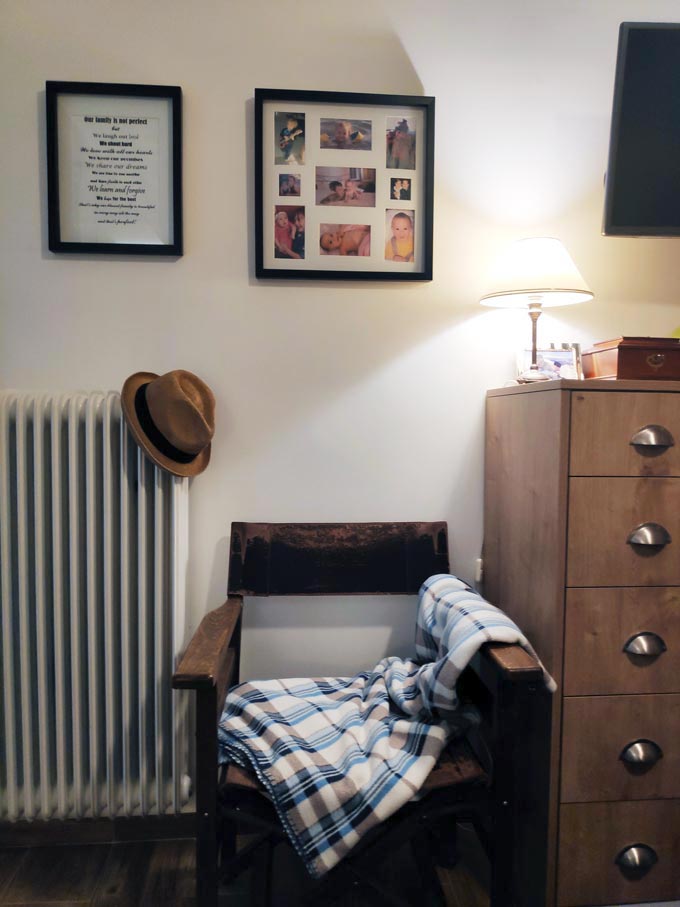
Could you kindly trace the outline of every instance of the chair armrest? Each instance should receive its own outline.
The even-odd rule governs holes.
[[[540,681],[543,676],[543,671],[538,661],[523,648],[517,644],[487,643],[482,649],[482,655],[508,680],[512,682],[522,682],[531,683]]]
[[[552,691],[545,681],[543,670],[538,660],[516,644],[485,643],[475,655],[461,677],[458,687],[461,699],[476,706],[481,716],[480,729],[484,737],[503,750],[505,756],[509,756],[509,750],[522,740],[523,734],[541,737],[541,746],[548,746],[551,732]]]
[[[222,606],[210,612],[204,617],[189,644],[173,676],[173,689],[195,689],[196,702],[195,765],[196,799],[196,852],[197,904],[217,905],[218,827],[217,808],[218,724],[227,689],[238,674],[242,604],[242,596],[230,596]]]
[[[172,686],[176,689],[202,689],[228,685],[229,674],[233,674],[235,663],[235,650],[230,647],[236,639],[242,608],[242,597],[230,596],[222,606],[205,615],[189,644],[173,676]]]

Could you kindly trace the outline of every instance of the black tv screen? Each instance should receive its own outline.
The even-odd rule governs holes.
[[[622,23],[620,29],[606,186],[603,234],[607,235],[650,236],[680,236],[680,23]]]

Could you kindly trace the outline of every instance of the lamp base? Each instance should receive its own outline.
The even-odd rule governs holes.
[[[537,323],[542,311],[542,295],[537,293],[528,296],[528,313],[532,323],[532,356],[530,368],[521,373],[517,379],[519,383],[531,383],[539,381],[549,380],[553,376],[539,368],[537,362]]]
[[[548,380],[552,380],[556,374],[543,371],[535,367],[526,370],[519,375],[517,379],[518,383],[530,383]]]

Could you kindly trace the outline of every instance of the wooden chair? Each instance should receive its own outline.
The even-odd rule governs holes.
[[[245,596],[301,595],[416,594],[422,582],[432,574],[449,572],[447,529],[445,522],[428,523],[288,524],[234,523],[232,527],[227,602],[204,617],[173,678],[173,687],[196,690],[197,897],[200,907],[216,907],[219,877],[233,876],[247,858],[271,854],[271,845],[284,837],[270,803],[254,777],[233,765],[218,771],[217,724],[228,688],[238,681],[242,607]],[[423,847],[423,833],[429,827],[433,836],[463,820],[473,824],[491,860],[490,907],[539,907],[545,903],[547,865],[550,699],[539,665],[519,646],[486,644],[460,680],[459,690],[479,707],[484,723],[476,740],[451,744],[427,781],[424,798],[410,803],[368,836],[322,880],[310,884],[306,897],[310,903],[329,904],[344,883],[356,884],[360,877],[376,888],[374,903],[405,904],[372,878],[381,858],[414,835],[421,863],[434,852],[433,838]],[[245,851],[235,852],[235,822],[238,818],[262,834]],[[267,859],[267,872],[257,872],[265,902],[272,889]],[[256,904],[254,893],[243,903]]]

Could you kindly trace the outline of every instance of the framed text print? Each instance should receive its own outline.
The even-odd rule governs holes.
[[[182,229],[182,155],[181,89],[177,87],[48,81],[46,86],[49,250],[56,252],[132,254],[180,256],[183,250]]]
[[[432,274],[433,179],[435,98],[351,93],[255,89],[255,123],[256,277],[261,278],[320,279],[431,280]]]

